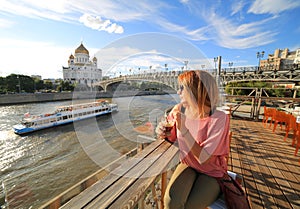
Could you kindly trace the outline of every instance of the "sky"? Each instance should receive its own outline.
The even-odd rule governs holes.
[[[98,60],[98,67],[102,69],[105,75],[136,73],[141,71],[160,70],[177,70],[183,66],[189,69],[204,69],[213,68],[215,64],[214,57],[222,56],[222,67],[227,68],[231,62],[233,67],[244,66],[258,66],[257,52],[265,52],[263,59],[267,58],[268,54],[273,54],[275,49],[288,49],[293,51],[300,47],[300,0],[156,0],[139,0],[135,1],[123,0],[91,0],[0,0],[0,76],[6,76],[12,73],[27,75],[41,75],[43,79],[48,78],[63,78],[62,66],[67,66],[69,57],[81,43],[87,48],[91,59],[95,56]]]

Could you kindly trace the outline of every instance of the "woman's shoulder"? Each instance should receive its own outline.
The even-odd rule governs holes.
[[[227,114],[223,111],[217,110],[216,109],[210,117],[212,118],[219,119],[226,119],[227,118]]]

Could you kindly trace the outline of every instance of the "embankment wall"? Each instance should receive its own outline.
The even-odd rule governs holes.
[[[0,95],[0,105],[9,105],[29,103],[47,102],[58,101],[68,100],[89,99],[109,98],[116,97],[138,96],[141,95],[150,95],[169,94],[177,93],[175,91],[170,92],[166,92],[160,91],[159,92],[153,91],[152,92],[146,91],[119,91],[114,93],[108,92],[79,92],[78,91],[74,92],[51,93],[19,94],[14,94]]]

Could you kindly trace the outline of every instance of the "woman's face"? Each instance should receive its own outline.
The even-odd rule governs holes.
[[[187,87],[182,84],[180,84],[179,89],[177,92],[178,96],[179,95],[181,102],[184,107],[188,106],[188,105],[190,98],[189,93],[188,95]]]

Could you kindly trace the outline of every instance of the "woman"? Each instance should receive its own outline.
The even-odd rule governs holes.
[[[178,76],[178,81],[180,87],[178,93],[182,101],[172,109],[168,116],[168,120],[175,120],[175,126],[169,136],[165,132],[165,127],[161,121],[156,129],[157,137],[165,138],[173,143],[177,139],[178,144],[180,151],[180,162],[173,174],[167,187],[164,199],[165,209],[171,209],[179,208],[192,209],[205,208],[214,202],[218,197],[220,193],[220,189],[215,177],[222,177],[227,170],[227,165],[226,158],[229,152],[229,142],[228,138],[229,128],[229,119],[227,115],[215,109],[218,102],[218,89],[214,78],[208,73],[204,71],[188,71]]]

